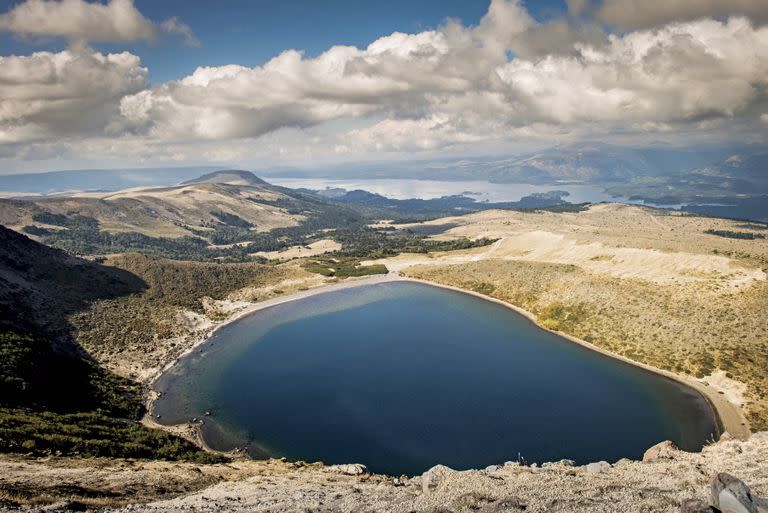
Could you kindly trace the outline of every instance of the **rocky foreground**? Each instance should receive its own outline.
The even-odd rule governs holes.
[[[768,496],[768,432],[761,432],[744,441],[726,439],[705,448],[701,453],[686,453],[664,443],[646,452],[645,462],[624,460],[612,464],[601,462],[575,467],[568,461],[528,466],[512,461],[480,470],[458,472],[438,465],[421,476],[396,478],[370,474],[360,465],[325,466],[321,464],[292,463],[279,460],[259,461],[237,461],[227,464],[202,466],[166,462],[101,459],[36,459],[13,456],[0,457],[0,509],[12,511],[107,509],[123,512],[180,512],[203,511],[259,512],[515,512],[679,512],[684,504],[691,511],[717,511],[710,508],[713,477],[720,475],[720,486],[731,483],[722,473],[737,477],[752,490],[738,492],[738,485],[732,495]],[[736,513],[767,511],[753,505],[741,509],[722,509]],[[719,496],[727,503],[730,491]]]

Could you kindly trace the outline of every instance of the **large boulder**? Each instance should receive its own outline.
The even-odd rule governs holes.
[[[726,473],[718,473],[713,479],[711,483],[711,493],[710,504],[723,513],[768,513],[768,500],[763,499],[753,495],[751,491],[747,485],[738,479]]]
[[[671,459],[674,457],[674,453],[678,450],[677,446],[670,440],[666,440],[655,445],[648,449],[644,454],[642,460],[644,462],[651,462],[660,459]]]

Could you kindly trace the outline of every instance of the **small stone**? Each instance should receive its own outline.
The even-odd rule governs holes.
[[[684,499],[681,504],[681,513],[715,513],[715,510],[705,502],[699,499]]]
[[[485,468],[485,471],[491,471],[489,472],[495,471],[500,469],[502,467],[499,465],[490,465]]]
[[[671,440],[666,440],[655,445],[645,451],[642,461],[645,463],[654,461],[658,459],[672,459],[674,456],[674,452],[678,450],[677,446]]]
[[[584,466],[585,471],[588,473],[602,473],[607,471],[612,467],[609,463],[605,461],[596,462],[590,463]]]
[[[711,493],[710,504],[719,510],[723,513],[768,513],[768,500],[752,495],[751,491],[747,485],[738,479],[726,473],[718,473],[713,479],[711,483]]]

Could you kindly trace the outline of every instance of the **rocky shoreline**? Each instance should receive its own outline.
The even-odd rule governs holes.
[[[486,295],[452,286],[405,276],[400,279],[421,283],[470,295],[507,307],[528,319],[540,329],[552,332],[560,337],[625,363],[639,367],[690,388],[701,394],[709,404],[721,428],[720,434],[727,433],[731,436],[743,439],[748,438],[751,432],[748,421],[739,407],[729,401],[705,382],[689,376],[677,374],[618,355],[586,341],[568,334],[550,329],[538,322],[535,316],[530,312],[514,305]]]

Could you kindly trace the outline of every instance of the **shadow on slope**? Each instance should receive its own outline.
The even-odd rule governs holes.
[[[36,454],[73,454],[90,456],[156,457],[170,459],[210,460],[215,458],[198,450],[188,442],[160,431],[147,429],[138,422],[144,412],[138,385],[99,367],[75,341],[68,316],[85,309],[93,301],[139,293],[148,286],[132,273],[76,258],[62,251],[39,244],[0,225],[0,404],[0,452],[30,452]]]

